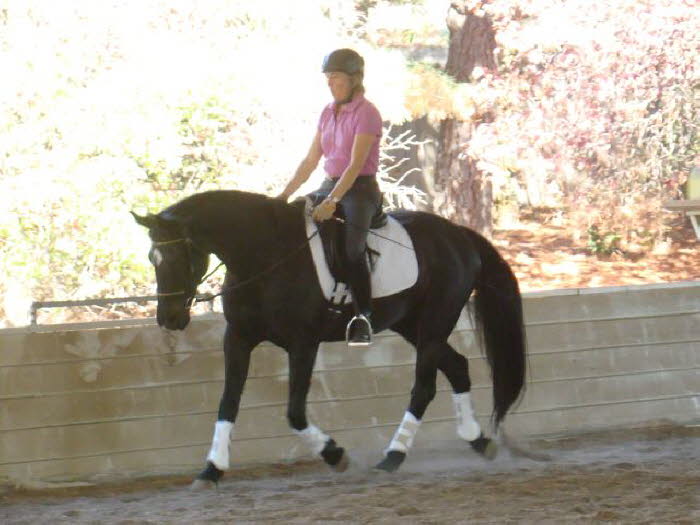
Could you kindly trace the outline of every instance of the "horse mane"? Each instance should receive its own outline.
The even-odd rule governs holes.
[[[303,227],[302,221],[298,219],[301,213],[300,203],[289,204],[283,201],[260,194],[236,190],[212,190],[191,195],[164,209],[159,215],[166,219],[174,220],[182,225],[194,235],[204,235],[209,237],[245,239],[246,245],[250,246],[254,243],[261,246],[263,250],[268,250],[271,244],[285,245],[300,235],[296,230]]]
[[[191,195],[164,209],[159,214],[165,218],[171,218],[183,223],[228,223],[232,219],[244,217],[250,218],[249,214],[261,209],[269,210],[274,200],[264,195],[236,190],[212,190]]]

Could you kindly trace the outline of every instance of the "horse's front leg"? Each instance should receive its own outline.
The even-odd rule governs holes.
[[[233,434],[234,425],[239,409],[241,396],[248,373],[251,352],[259,341],[250,337],[245,337],[229,324],[227,324],[224,341],[225,379],[224,388],[219,407],[218,415],[211,447],[208,453],[205,469],[198,476],[192,485],[192,489],[199,489],[213,487],[223,475],[224,471],[229,468],[230,454],[230,445]]]
[[[314,425],[308,423],[306,415],[306,405],[307,395],[310,387],[313,369],[318,347],[318,343],[303,345],[295,345],[288,348],[289,364],[289,396],[287,417],[290,425],[296,434],[300,437],[312,454],[319,456],[334,470],[341,472],[347,470],[348,460],[344,448],[338,446],[335,441]]]

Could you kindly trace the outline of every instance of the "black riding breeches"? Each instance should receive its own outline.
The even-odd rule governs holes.
[[[338,213],[344,220],[344,252],[345,261],[348,272],[348,283],[352,292],[355,307],[358,313],[369,314],[371,310],[371,294],[370,277],[366,257],[366,241],[370,226],[373,218],[382,207],[382,195],[375,176],[360,176],[342,198]],[[325,198],[334,188],[336,181],[326,178],[320,188],[314,193],[320,198]]]

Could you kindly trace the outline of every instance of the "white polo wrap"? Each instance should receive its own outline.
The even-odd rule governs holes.
[[[318,428],[314,425],[308,425],[305,429],[300,431],[294,429],[294,433],[299,436],[311,452],[315,455],[319,455],[324,448],[326,443],[331,438],[325,434]]]
[[[233,433],[234,423],[221,420],[216,422],[211,448],[207,456],[207,460],[214,464],[219,470],[227,470],[229,467],[229,452],[231,440]]]
[[[389,446],[388,451],[398,451],[406,453],[408,452],[412,445],[416,434],[420,425],[420,420],[416,419],[414,415],[408,411],[406,411],[402,421],[393,438]]]
[[[481,433],[481,429],[479,424],[475,419],[469,392],[458,394],[453,394],[453,400],[456,417],[457,429],[457,433],[463,440],[472,441],[478,438]]]

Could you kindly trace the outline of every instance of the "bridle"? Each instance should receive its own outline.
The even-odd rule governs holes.
[[[187,259],[189,266],[191,280],[194,281],[194,267],[192,261],[192,241],[185,237],[176,239],[164,241],[153,241],[151,246],[156,247],[171,245],[183,242],[186,244],[187,252]],[[196,291],[198,286],[212,274],[210,273],[203,278],[197,283],[194,286],[191,293],[189,293],[185,290],[166,292],[157,291],[156,296],[159,297],[187,296],[185,303],[185,308],[190,308],[195,300]]]
[[[275,270],[303,249],[310,241],[315,236],[319,234],[319,230],[317,229],[311,234],[304,241],[282,258],[252,277],[243,281],[224,287],[216,294],[206,293],[197,298],[196,293],[197,287],[204,282],[222,266],[225,262],[220,262],[214,269],[203,277],[194,286],[191,295],[185,290],[181,290],[170,292],[157,292],[156,297],[169,297],[181,295],[187,295],[186,308],[190,308],[194,302],[207,302],[234,290],[242,287],[254,281]],[[192,262],[191,251],[192,241],[188,238],[180,238],[166,241],[153,241],[151,246],[155,247],[185,242],[188,249],[188,260],[190,268],[190,276],[194,277],[194,268]]]

